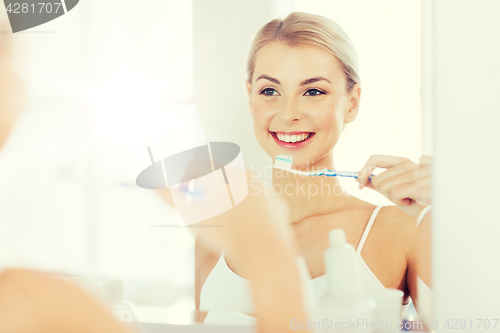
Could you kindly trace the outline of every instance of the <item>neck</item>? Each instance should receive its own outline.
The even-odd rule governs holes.
[[[311,177],[294,174],[294,173],[278,169],[273,169],[273,193],[279,193],[287,200],[290,210],[292,223],[296,223],[310,216],[330,213],[338,210],[344,207],[350,202],[351,196],[342,187],[338,177],[318,176]]]

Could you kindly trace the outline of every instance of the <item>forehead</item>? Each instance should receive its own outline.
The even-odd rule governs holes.
[[[323,76],[329,79],[333,84],[345,81],[345,75],[338,59],[332,54],[318,47],[312,46],[291,46],[281,43],[272,43],[265,46],[258,52],[255,65],[253,80],[257,79],[259,75],[265,74],[277,79],[284,83],[294,84],[302,81],[306,79],[318,76]]]

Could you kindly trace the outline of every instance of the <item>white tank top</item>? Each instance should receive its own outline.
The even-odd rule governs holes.
[[[222,252],[221,256],[213,269],[207,278],[202,288],[200,296],[200,311],[209,312],[204,323],[210,322],[211,312],[222,314],[223,312],[227,315],[228,311],[235,312],[239,312],[236,316],[243,318],[242,313],[254,313],[254,307],[251,292],[251,286],[249,281],[233,272],[229,267],[225,259],[224,252]],[[373,291],[384,290],[385,286],[381,283],[365,262],[361,255],[362,249],[373,224],[376,216],[379,211],[383,206],[377,206],[374,210],[366,227],[356,251],[356,256],[360,264],[360,273],[364,291],[368,292]],[[321,296],[327,290],[327,283],[326,274],[307,281],[311,283],[317,297]],[[402,316],[406,315],[408,304],[404,304]],[[216,321],[220,323],[221,319]],[[234,318],[235,322],[239,321]]]

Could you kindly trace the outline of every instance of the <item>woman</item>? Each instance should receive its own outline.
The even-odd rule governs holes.
[[[293,13],[283,20],[273,20],[259,30],[251,47],[247,68],[248,75],[247,88],[255,135],[260,145],[273,160],[281,153],[293,156],[293,168],[303,170],[334,169],[333,150],[344,128],[356,119],[359,108],[361,89],[356,51],[342,28],[328,18],[304,13]],[[318,295],[325,291],[326,285],[323,255],[328,246],[328,231],[340,227],[345,231],[348,243],[356,247],[365,290],[396,288],[405,292],[403,304],[408,304],[410,295],[417,305],[417,284],[419,277],[429,286],[430,282],[429,224],[428,216],[416,229],[416,218],[425,206],[418,201],[417,189],[430,179],[428,169],[422,168],[407,159],[388,156],[373,156],[360,173],[359,184],[379,191],[393,201],[397,206],[378,207],[353,196],[343,190],[337,177],[301,177],[279,170],[273,169],[273,192],[278,193],[286,199],[290,208],[291,226],[301,254],[306,260],[311,278],[310,282]],[[199,312],[198,320],[203,321],[208,311],[215,309],[232,309],[252,316],[253,307],[246,282],[237,261],[228,254],[211,252],[200,242],[196,243],[195,287],[196,305]],[[377,166],[389,169],[370,181],[366,176]]]

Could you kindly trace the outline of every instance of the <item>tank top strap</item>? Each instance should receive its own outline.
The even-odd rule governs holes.
[[[378,205],[374,210],[366,227],[363,234],[356,251],[359,255],[361,252],[363,247],[369,233],[371,229],[375,219],[378,213],[383,206],[382,205]]]

